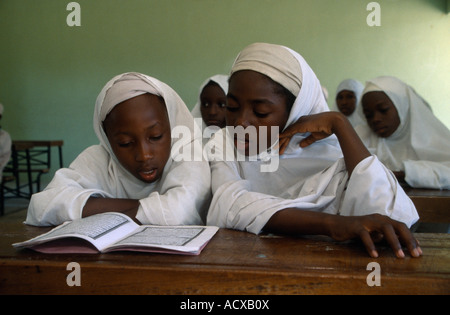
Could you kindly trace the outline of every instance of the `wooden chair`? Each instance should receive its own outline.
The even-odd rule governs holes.
[[[17,169],[19,174],[22,173],[27,175],[27,183],[20,188],[28,187],[28,193],[26,193],[21,190],[20,194],[27,198],[31,198],[32,193],[41,191],[41,176],[50,172],[51,162],[51,145],[43,146],[35,146],[35,144],[31,142],[16,143],[13,144],[13,156],[15,155],[17,159]],[[36,190],[32,187],[36,184]]]
[[[13,141],[11,159],[4,171],[4,175],[0,190],[0,215],[4,215],[4,207],[5,199],[12,198],[23,198],[30,199],[33,193],[41,191],[41,176],[50,172],[51,166],[51,146],[58,146],[60,163],[60,167],[62,167],[62,149],[63,141],[60,140],[56,141]],[[26,177],[26,182],[23,182],[23,176]],[[7,183],[15,183],[12,185]],[[25,173],[25,176],[20,175]]]

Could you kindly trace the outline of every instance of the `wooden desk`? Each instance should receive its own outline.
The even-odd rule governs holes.
[[[408,196],[409,196],[415,205],[420,217],[420,222],[431,223],[450,223],[450,190],[442,190],[422,189],[412,188],[408,186],[407,187],[403,187]]]
[[[450,198],[450,190],[427,189],[417,188],[413,188],[409,186],[402,186],[407,195],[411,197],[435,197]]]
[[[450,234],[416,234],[425,255],[419,258],[396,259],[389,247],[378,247],[381,257],[374,259],[369,257],[359,242],[336,243],[325,237],[309,237],[301,238],[258,236],[244,232],[221,229],[214,237],[199,256],[188,256],[161,254],[115,253],[92,255],[45,255],[29,250],[16,251],[10,244],[28,239],[49,229],[26,226],[19,222],[2,220],[0,224],[0,294],[193,294],[212,295],[231,294],[450,294]],[[78,262],[81,268],[81,286],[69,287],[65,281],[70,272],[65,269],[70,262]],[[371,271],[366,270],[369,262],[378,262],[381,270],[381,286],[369,287],[365,281]]]

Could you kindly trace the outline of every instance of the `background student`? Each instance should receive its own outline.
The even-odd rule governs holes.
[[[338,86],[336,91],[334,111],[335,110],[339,111],[345,115],[354,128],[360,124],[367,124],[365,119],[360,110],[356,110],[361,98],[364,85],[360,82],[354,79],[344,79]]]
[[[397,78],[389,76],[382,76],[367,82],[362,96],[362,110],[369,124],[358,126],[357,131],[371,152],[377,155],[380,160],[395,173],[398,178],[413,187],[441,189],[450,189],[450,131],[432,112],[429,104],[411,87]]]
[[[194,118],[202,119],[202,126],[200,126],[203,132],[208,126],[211,131],[209,134],[222,128],[226,125],[225,117],[226,95],[228,91],[228,76],[219,74],[208,78],[201,84],[198,101],[191,112]],[[206,137],[202,141],[207,142],[210,138]]]
[[[419,219],[416,210],[390,171],[368,152],[343,114],[328,111],[319,81],[305,60],[297,53],[286,47],[256,42],[241,51],[232,67],[229,84],[226,119],[229,126],[256,127],[258,140],[246,135],[244,141],[231,132],[229,127],[215,134],[208,144],[215,145],[215,154],[211,158],[213,198],[206,223],[256,233],[263,231],[296,235],[307,234],[322,234],[330,236],[337,240],[361,239],[372,258],[379,256],[373,243],[382,236],[388,241],[398,257],[405,257],[400,243],[405,243],[412,256],[421,256],[421,250],[408,227]],[[270,158],[279,158],[275,143],[268,143],[269,150],[262,152],[259,147],[255,157],[248,149],[254,141],[264,143],[259,127],[277,127],[284,132],[280,136],[280,159],[277,171],[261,173],[260,168]],[[244,161],[221,159],[217,151],[226,150],[231,146],[249,158]],[[273,139],[269,134],[266,140]]]
[[[194,122],[186,105],[172,88],[156,79],[139,73],[125,73],[115,77],[106,84],[97,98],[94,115],[94,128],[100,143],[83,151],[68,168],[58,170],[52,181],[44,191],[32,196],[25,223],[33,225],[58,225],[65,221],[109,211],[123,212],[142,224],[175,225],[202,224],[210,198],[210,170],[207,161],[187,161],[179,158],[184,149],[191,150],[195,141],[201,146],[199,138],[195,139]],[[185,137],[172,138],[171,133],[175,126],[183,126],[191,131],[189,141]]]

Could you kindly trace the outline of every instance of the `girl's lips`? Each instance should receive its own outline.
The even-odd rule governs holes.
[[[216,120],[208,120],[207,123],[208,126],[218,126],[220,123],[220,121]]]
[[[378,134],[384,134],[387,130],[389,128],[385,127],[379,127],[375,128],[375,133]]]
[[[150,182],[155,180],[157,175],[157,169],[155,168],[156,169],[148,170],[139,171],[139,174],[142,179],[147,182]]]

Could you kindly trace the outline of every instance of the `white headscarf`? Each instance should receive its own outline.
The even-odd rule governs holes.
[[[394,171],[404,171],[407,183],[413,187],[445,189],[450,189],[450,131],[432,112],[428,103],[411,87],[397,78],[389,76],[381,76],[367,82],[363,94],[373,91],[381,91],[385,93],[396,107],[400,120],[400,124],[396,131],[388,138],[381,138],[372,131],[368,125],[359,126],[356,130],[371,152],[377,155],[380,160],[389,168]]]
[[[388,170],[381,165],[375,157],[367,158],[356,167],[349,181],[338,140],[334,135],[303,149],[299,147],[299,143],[308,134],[299,134],[294,136],[284,154],[280,157],[278,169],[273,172],[261,172],[261,165],[269,162],[262,160],[254,161],[220,160],[214,155],[215,160],[211,161],[213,197],[207,219],[208,224],[248,231],[254,233],[259,233],[273,214],[280,210],[291,207],[344,215],[360,215],[370,213],[382,213],[411,224],[418,218],[413,204],[400,188],[401,192],[397,194],[398,187],[395,179]],[[319,80],[304,59],[296,52],[286,47],[262,43],[257,43],[246,47],[238,56],[232,68],[231,73],[241,70],[251,70],[267,75],[273,80],[295,93],[296,99],[290,113],[286,127],[298,120],[302,116],[328,111]],[[223,147],[228,151],[232,142],[227,133],[217,133],[208,144],[219,150]],[[371,179],[376,176],[380,187],[374,186]],[[221,152],[222,156],[229,157],[228,153]],[[228,145],[222,146],[225,141]]]
[[[203,132],[207,126],[202,117],[201,110],[201,103],[200,96],[203,90],[208,83],[212,81],[213,82],[219,85],[222,90],[224,91],[225,95],[228,93],[228,82],[229,76],[220,74],[217,74],[205,80],[201,85],[198,95],[198,99],[196,104],[192,110],[191,113],[195,120],[196,119],[201,119],[202,123],[202,126],[200,126]],[[206,141],[209,139],[203,139]]]
[[[80,218],[82,209],[89,198],[96,195],[109,198],[139,199],[140,205],[136,218],[143,224],[170,225],[202,224],[210,198],[210,170],[207,161],[186,161],[179,158],[196,146],[201,148],[199,132],[187,107],[174,90],[164,83],[154,78],[134,72],[119,75],[110,80],[101,91],[96,101],[94,115],[94,129],[100,141],[100,145],[90,147],[80,154],[68,169],[59,170],[50,184],[43,192],[33,195],[26,223],[34,225],[56,225],[68,220]],[[165,102],[172,131],[172,153],[166,164],[161,178],[156,182],[149,184],[138,179],[126,170],[119,162],[112,150],[103,128],[103,122],[108,114],[119,103],[145,93],[149,93],[162,97]],[[174,129],[181,126],[188,131],[181,138],[174,134]]]
[[[340,111],[337,105],[336,98],[339,93],[344,90],[352,91],[355,95],[356,99],[354,112],[350,115],[345,117],[349,120],[353,127],[355,127],[361,124],[368,124],[365,118],[363,115],[361,110],[357,110],[360,106],[360,102],[364,86],[362,83],[354,79],[346,79],[341,82],[337,87],[334,101],[334,106],[333,110]]]

